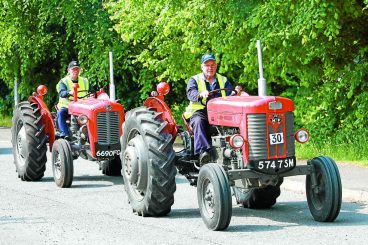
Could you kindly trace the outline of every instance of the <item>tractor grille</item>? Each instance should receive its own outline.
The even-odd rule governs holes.
[[[97,128],[98,144],[103,145],[110,145],[114,144],[119,143],[119,127],[120,123],[119,112],[103,112],[97,114]]]
[[[286,122],[286,155],[287,157],[291,156],[295,156],[295,150],[294,125],[294,114],[291,112],[287,112],[286,114],[285,112]]]
[[[267,159],[271,157],[274,158],[284,155],[285,148],[286,146],[286,157],[295,155],[294,128],[294,116],[292,112],[285,112],[285,120],[283,120],[281,124],[275,132],[273,127],[267,123],[266,118],[266,114],[248,114],[247,117],[248,131],[249,153],[249,160],[256,160]],[[284,135],[284,144],[272,145],[267,146],[267,126],[268,128],[268,133],[282,133],[284,124],[286,127],[286,135]]]
[[[249,153],[249,158],[253,160],[254,159],[267,159],[267,154],[266,127],[266,114],[247,114],[248,131]]]

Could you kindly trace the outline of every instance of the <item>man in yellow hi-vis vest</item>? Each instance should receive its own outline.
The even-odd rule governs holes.
[[[187,119],[190,119],[190,126],[192,127],[194,135],[194,154],[199,155],[199,160],[202,165],[210,161],[211,157],[210,153],[211,147],[211,141],[208,130],[209,126],[206,107],[203,104],[205,103],[210,91],[217,89],[228,89],[211,94],[211,98],[216,97],[223,97],[231,95],[232,91],[232,86],[226,77],[216,73],[217,69],[217,65],[215,57],[212,53],[208,54],[204,54],[201,59],[201,66],[202,72],[190,78],[187,87],[186,93],[190,103],[185,112],[184,115]]]
[[[87,79],[83,77],[79,76],[80,70],[80,64],[76,61],[71,61],[68,66],[68,75],[61,79],[57,85],[56,88],[59,95],[59,99],[57,117],[57,121],[59,128],[59,136],[63,138],[69,136],[69,132],[68,127],[66,122],[68,115],[68,106],[70,102],[73,98],[74,91],[73,90],[73,83],[79,83],[78,94],[79,97],[83,96],[90,92],[94,92]]]

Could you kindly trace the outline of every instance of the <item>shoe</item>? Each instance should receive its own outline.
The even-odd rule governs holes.
[[[201,166],[205,164],[210,162],[211,160],[211,154],[210,156],[209,152],[205,151],[201,153],[199,159],[200,164]]]

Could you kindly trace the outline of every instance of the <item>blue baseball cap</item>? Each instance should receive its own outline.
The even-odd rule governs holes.
[[[80,68],[80,66],[78,62],[76,61],[71,61],[68,66],[68,69],[72,69],[78,67],[76,68]]]
[[[212,60],[216,61],[216,59],[213,53],[208,53],[210,54],[204,54],[201,59],[201,62],[202,64],[206,62],[207,61]]]

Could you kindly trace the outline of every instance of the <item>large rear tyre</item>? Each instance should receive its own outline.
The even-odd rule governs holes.
[[[20,103],[16,108],[13,113],[11,133],[12,133],[12,141],[14,161],[18,175],[23,181],[36,181],[42,178],[46,169],[46,163],[47,159],[46,155],[47,149],[46,142],[47,144],[47,138],[44,131],[45,125],[43,124],[42,117],[40,110],[36,104],[31,104],[27,101]]]
[[[263,188],[243,189],[241,188],[233,187],[234,194],[238,204],[241,204],[244,208],[257,209],[266,209],[271,207],[276,204],[276,200],[280,195],[281,191],[280,190],[280,186],[284,180],[281,177],[275,187],[270,185]]]
[[[73,174],[74,170],[73,167],[73,157],[70,145],[68,141],[63,139],[59,139],[54,142],[52,149],[52,165],[54,180],[57,186],[63,188],[67,188],[71,186],[73,179]]]
[[[199,207],[202,218],[208,229],[213,230],[223,230],[227,228],[230,222],[232,214],[232,206],[231,193],[229,184],[227,176],[224,170],[220,165],[213,163],[209,163],[200,168],[197,185],[197,194]]]
[[[174,201],[174,193],[176,189],[175,177],[176,171],[174,164],[175,153],[172,144],[172,135],[166,130],[167,122],[161,119],[160,114],[149,108],[145,107],[140,107],[127,112],[123,127],[123,134],[121,138],[122,152],[121,150],[122,173],[124,180],[125,189],[130,203],[134,211],[143,216],[163,216],[170,212]]]
[[[101,162],[101,166],[102,174],[109,176],[121,176],[121,169],[122,167],[120,158],[119,156],[115,158],[110,160],[105,160]]]
[[[308,163],[314,167],[314,173],[310,174],[306,176],[306,188],[307,200],[310,212],[316,221],[325,222],[330,222],[334,221],[337,217],[340,211],[342,198],[342,188],[340,175],[336,164],[333,159],[325,156],[321,156],[314,158]]]

